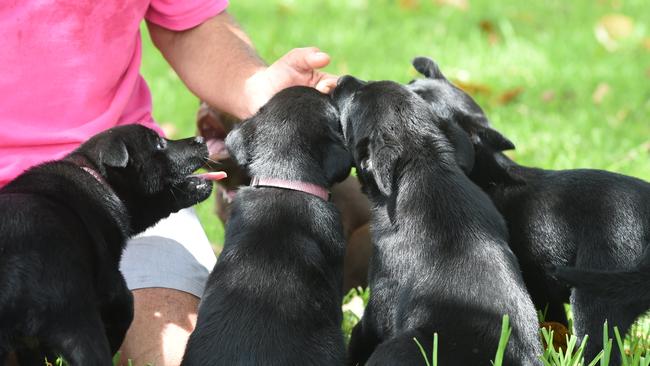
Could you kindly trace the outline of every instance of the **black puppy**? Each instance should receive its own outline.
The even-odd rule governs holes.
[[[238,190],[227,225],[224,249],[210,277],[200,306],[196,330],[191,335],[182,365],[186,366],[225,365],[342,365],[345,360],[344,342],[341,330],[342,269],[345,246],[339,212],[327,196],[327,189],[348,176],[353,162],[342,141],[337,113],[328,96],[306,87],[292,87],[279,92],[254,116],[228,135],[226,145],[239,164],[247,170],[252,178],[252,186]]]
[[[505,356],[505,363],[509,365],[536,365],[541,351],[535,309],[525,289],[516,258],[507,245],[507,230],[505,224],[488,197],[470,181],[458,165],[456,152],[439,126],[444,124],[421,98],[401,85],[388,81],[365,83],[350,76],[341,78],[333,95],[340,110],[344,136],[356,163],[358,175],[372,204],[371,228],[374,246],[369,275],[371,297],[362,319],[353,332],[349,350],[352,365],[396,365],[421,365],[423,361],[414,337],[430,352],[433,332],[440,334],[439,363],[451,365],[489,365],[495,354],[499,340],[501,319],[504,314],[510,315],[513,331]]]
[[[639,261],[642,251],[650,246],[650,184],[638,179],[604,171],[583,169],[556,171],[524,167],[514,162],[501,152],[515,147],[511,142],[490,127],[484,113],[471,97],[448,82],[435,63],[428,58],[420,57],[413,61],[414,67],[428,78],[413,81],[408,87],[429,102],[434,109],[443,110],[468,134],[474,145],[476,159],[470,178],[487,192],[507,222],[510,234],[510,246],[519,259],[526,284],[538,309],[547,309],[546,319],[567,324],[563,303],[571,301],[577,336],[591,335],[585,354],[590,359],[602,348],[602,326],[605,319],[623,331],[627,330],[637,316],[650,307],[648,301],[635,301],[638,294],[647,284],[634,291],[617,293],[630,299],[609,299],[595,296],[595,291],[583,291],[576,289],[571,296],[568,288],[554,277],[549,268],[567,266],[604,271],[618,271],[632,268]],[[608,282],[602,282],[604,292]],[[583,283],[576,278],[575,284]],[[636,278],[633,271],[629,276]],[[642,282],[640,277],[633,281]]]
[[[71,365],[112,365],[111,358],[120,346],[133,314],[132,297],[118,268],[126,239],[140,232],[171,213],[195,204],[207,198],[211,191],[211,184],[203,179],[188,176],[204,164],[208,155],[207,147],[198,139],[171,141],[162,138],[154,131],[138,125],[129,125],[108,130],[93,137],[61,161],[48,162],[28,170],[0,190],[0,363],[4,363],[10,349],[23,349],[28,344],[64,357]]]

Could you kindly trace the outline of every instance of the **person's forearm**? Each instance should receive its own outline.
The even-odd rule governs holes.
[[[153,42],[189,89],[200,99],[217,108],[241,118],[249,117],[254,111],[253,91],[247,89],[247,81],[254,74],[266,66],[257,54],[248,37],[229,14],[223,12],[194,28],[180,32],[168,30],[152,23],[148,23],[151,37]]]

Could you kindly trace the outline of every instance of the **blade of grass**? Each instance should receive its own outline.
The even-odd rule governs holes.
[[[425,361],[426,366],[431,366],[427,357],[426,353],[424,349],[418,340],[414,337],[413,338],[413,339],[417,345]]]
[[[621,365],[624,366],[632,366],[628,364],[627,354],[626,356],[624,349],[624,344],[621,337],[617,327],[615,325],[614,330],[614,331],[617,343],[619,347],[619,351],[621,356]]]
[[[608,323],[606,320],[603,325],[603,338],[604,352],[601,359],[600,364],[602,366],[608,366],[610,361],[611,352],[612,346],[612,340],[609,336],[608,329]]]
[[[509,324],[509,317],[507,314],[503,316],[502,321],[501,333],[499,342],[497,350],[494,361],[491,361],[493,366],[501,366],[503,363],[503,359],[509,338],[511,334],[512,330]]]
[[[438,336],[437,332],[435,332],[433,338],[433,351],[432,360],[433,366],[438,366],[438,361],[437,363],[438,357]]]

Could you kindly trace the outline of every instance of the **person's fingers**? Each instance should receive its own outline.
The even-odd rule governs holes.
[[[336,77],[332,75],[328,75],[328,76],[332,76],[330,77],[324,78],[318,81],[316,85],[314,86],[317,90],[321,92],[321,93],[328,94],[332,93],[335,88],[337,84],[337,77]]]
[[[337,83],[339,78],[339,76],[324,72],[318,72],[319,76],[319,82],[320,80],[324,81]]]
[[[301,72],[309,72],[313,70],[327,66],[330,61],[330,56],[315,47],[307,47],[305,48],[296,48],[290,51],[281,58],[284,63],[290,67]]]
[[[319,52],[310,53],[306,55],[306,63],[313,69],[318,69],[322,68],[326,66],[330,63],[330,56],[322,51],[317,51]]]

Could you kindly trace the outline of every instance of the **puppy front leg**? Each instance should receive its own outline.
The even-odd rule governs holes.
[[[67,361],[68,365],[73,366],[112,366],[112,355],[111,355],[103,324],[97,312],[83,312],[76,309],[70,309],[70,311],[61,315],[65,322],[57,322],[51,326],[47,333],[47,344]]]
[[[121,345],[128,329],[132,322],[134,313],[133,302],[133,295],[127,287],[125,282],[121,274],[118,272],[112,274],[113,280],[106,280],[106,288],[111,289],[105,293],[101,308],[101,317],[104,324],[107,337],[112,355],[116,353]]]
[[[646,310],[644,306],[624,306],[591,296],[585,292],[574,289],[572,295],[572,307],[574,318],[574,326],[577,334],[582,340],[587,333],[589,337],[585,351],[585,360],[590,362],[603,347],[602,341],[603,327],[604,320],[607,320],[608,324],[609,338],[615,339],[613,328],[617,327],[622,337],[624,336],[637,317]],[[618,352],[618,348],[615,344],[611,356],[611,365],[617,365],[620,363],[620,352]]]
[[[15,356],[15,360],[10,360],[9,365],[12,366],[18,365],[23,366],[40,366],[44,365],[44,360],[53,361],[57,359],[56,355],[53,351],[49,349],[45,349],[43,345],[39,344],[32,347],[24,346],[26,345],[19,346],[14,350]]]
[[[11,365],[11,359],[9,359],[9,353],[10,349],[8,339],[9,338],[0,333],[0,365]]]
[[[363,318],[352,330],[350,342],[348,348],[348,366],[361,366],[365,365],[367,360],[368,360],[380,341],[374,332],[370,330],[367,325],[364,326]]]
[[[414,365],[424,365],[424,357],[414,339],[418,340],[419,344],[423,347],[425,355],[431,355],[433,339],[431,334],[422,332],[418,330],[411,330],[384,341],[378,345],[367,362],[365,366],[373,366]],[[478,365],[474,363],[468,363],[464,360],[456,364],[473,365]],[[441,364],[445,365],[454,364],[450,362]]]

